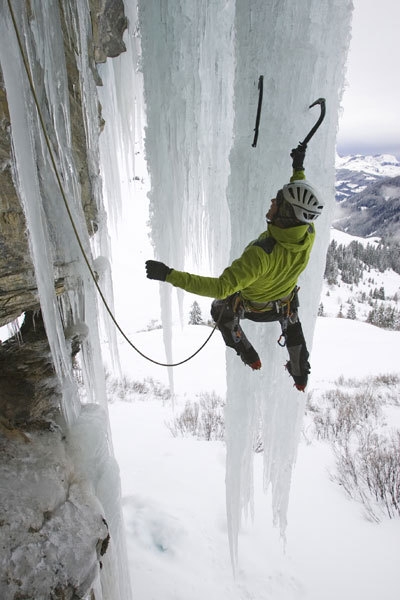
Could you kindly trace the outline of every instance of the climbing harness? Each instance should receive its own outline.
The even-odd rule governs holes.
[[[221,312],[219,319],[215,323],[211,332],[205,341],[196,351],[186,358],[176,363],[165,363],[157,361],[148,356],[138,349],[128,337],[120,326],[109,305],[98,283],[96,274],[93,269],[87,256],[71,211],[66,195],[60,174],[56,163],[53,149],[46,128],[27,58],[24,51],[21,37],[18,28],[11,0],[7,0],[8,6],[16,36],[24,67],[37,111],[40,124],[48,151],[51,163],[64,204],[75,236],[79,247],[92,279],[107,312],[118,331],[129,345],[140,355],[145,359],[157,365],[165,367],[175,367],[183,364],[189,361],[197,355],[207,344],[218,327],[219,322],[225,309],[225,305]]]
[[[292,292],[287,296],[277,300],[264,303],[259,303],[251,302],[241,296],[239,291],[230,299],[233,313],[232,328],[232,336],[235,343],[239,342],[241,338],[240,329],[240,320],[244,317],[245,313],[263,314],[269,311],[275,311],[281,326],[282,332],[277,342],[282,347],[286,347],[287,331],[288,325],[296,323],[298,319],[297,314],[297,309],[298,303],[297,298],[297,294],[300,288],[297,285]]]
[[[260,119],[261,115],[262,104],[263,96],[263,77],[262,74],[259,78],[258,86],[259,94],[257,112],[256,116],[256,120],[254,132],[255,132],[252,147],[256,147],[258,139]]]
[[[234,343],[238,343],[241,339],[240,319],[243,318],[245,311],[243,303],[240,293],[241,292],[237,292],[234,297],[232,304],[233,316],[232,335]]]
[[[277,308],[277,312],[282,312],[282,317],[279,319],[282,331],[280,336],[277,341],[278,345],[282,347],[285,347],[287,343],[287,331],[289,323],[292,325],[298,321],[297,312],[297,295],[300,288],[297,285],[290,296],[284,299],[280,300],[279,311]],[[293,303],[295,306],[294,310],[292,310]]]

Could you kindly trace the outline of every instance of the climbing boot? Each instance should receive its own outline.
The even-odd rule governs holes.
[[[252,346],[245,348],[242,344],[241,347],[237,348],[237,352],[243,362],[254,370],[259,370],[262,365],[258,354]]]

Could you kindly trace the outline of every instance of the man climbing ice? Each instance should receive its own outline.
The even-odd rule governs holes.
[[[258,354],[247,338],[240,324],[241,318],[259,322],[279,321],[282,329],[280,345],[286,345],[289,357],[286,367],[298,390],[305,391],[310,370],[309,355],[298,315],[297,279],[307,265],[315,237],[314,222],[322,212],[323,205],[315,189],[306,181],[303,166],[306,147],[301,144],[291,152],[293,172],[290,182],[277,192],[266,215],[267,230],[245,248],[240,258],[236,259],[218,278],[206,277],[175,270],[158,261],[148,260],[146,264],[147,278],[166,282],[192,293],[215,298],[211,307],[211,314],[219,329],[227,346],[233,348],[245,364],[256,370],[261,369],[261,362]]]

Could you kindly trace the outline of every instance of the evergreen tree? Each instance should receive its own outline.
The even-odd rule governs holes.
[[[355,320],[357,316],[356,313],[355,306],[352,300],[350,302],[346,317],[348,319]]]
[[[321,302],[318,309],[318,316],[324,317],[325,316],[323,303]]]
[[[203,320],[200,307],[196,300],[194,301],[191,307],[191,308],[189,316],[189,324],[194,325],[198,325],[203,323]]]
[[[370,272],[371,268],[383,272],[388,269],[391,269],[397,273],[400,273],[400,245],[398,241],[391,240],[387,241],[383,241],[378,245],[368,243],[365,248],[362,244],[356,241],[351,242],[347,247],[332,240],[327,250],[326,265],[324,277],[330,285],[336,284],[340,272],[342,278],[345,283],[357,283],[361,279],[364,272]],[[370,278],[370,282],[374,283],[373,279]]]
[[[337,259],[335,255],[337,247],[337,244],[333,239],[328,248],[326,259],[326,263],[324,277],[327,281],[329,285],[337,284],[338,274],[339,274],[338,267]]]

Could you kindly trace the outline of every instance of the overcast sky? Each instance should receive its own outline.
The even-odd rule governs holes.
[[[353,0],[354,4],[352,35],[347,71],[347,86],[342,100],[343,112],[339,122],[338,151],[340,155],[360,153],[365,154],[392,153],[400,157],[400,0]]]

